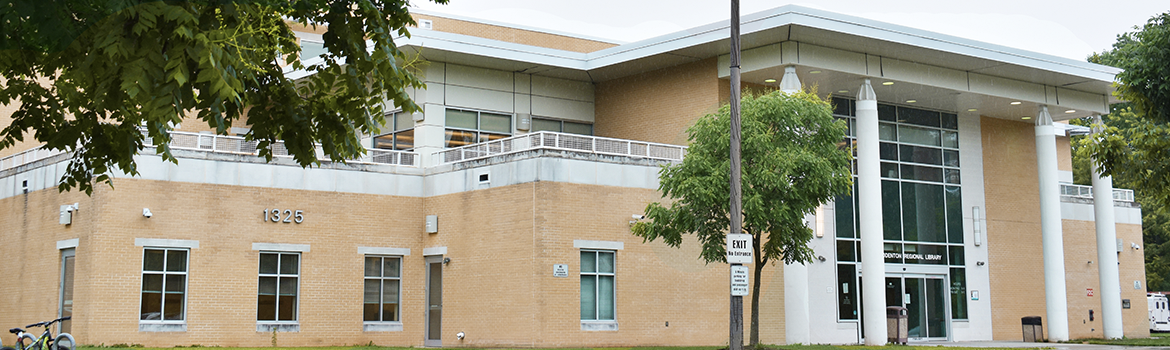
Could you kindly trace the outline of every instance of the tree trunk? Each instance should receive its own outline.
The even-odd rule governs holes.
[[[761,255],[761,248],[762,243],[760,240],[762,235],[757,235],[753,240],[753,255],[754,263],[753,289],[751,295],[752,302],[751,307],[750,336],[749,345],[754,349],[759,343],[759,313],[760,309],[759,305],[762,271],[767,262]]]

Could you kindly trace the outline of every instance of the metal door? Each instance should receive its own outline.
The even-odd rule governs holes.
[[[427,296],[426,331],[425,346],[434,347],[442,346],[441,338],[442,328],[442,256],[426,256],[427,276]]]

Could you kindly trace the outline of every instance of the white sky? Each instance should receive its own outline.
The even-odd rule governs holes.
[[[793,2],[754,0],[741,0],[741,15],[763,11],[790,3],[1012,47],[1080,60],[1084,60],[1089,54],[1110,48],[1117,35],[1144,23],[1155,14],[1170,11],[1170,0],[1120,0],[1104,1],[1070,0],[1061,1],[1047,0],[829,0],[814,2]],[[439,5],[423,0],[416,0],[412,3],[419,8],[429,11],[515,24],[626,42],[630,42],[730,19],[730,0],[602,0],[580,1],[552,0],[451,0],[449,5]]]

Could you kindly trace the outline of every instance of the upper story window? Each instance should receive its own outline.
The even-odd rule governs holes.
[[[411,115],[400,112],[396,112],[386,118],[386,125],[390,127],[392,132],[381,135],[374,138],[374,148],[400,150],[410,150],[414,148],[415,138],[414,122]]]
[[[588,123],[565,121],[551,119],[537,118],[533,117],[532,120],[531,132],[548,131],[569,133],[585,135],[593,135],[593,125]]]
[[[302,61],[318,57],[326,52],[323,42],[314,40],[302,39],[300,41],[301,49],[300,58]]]
[[[447,109],[446,113],[445,148],[457,147],[509,137],[512,132],[512,115],[467,110]]]

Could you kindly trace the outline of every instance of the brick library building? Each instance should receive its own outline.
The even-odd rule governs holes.
[[[14,327],[70,315],[61,326],[82,344],[142,344],[148,346],[314,346],[360,344],[450,347],[597,347],[727,345],[729,270],[726,264],[702,262],[695,240],[674,248],[631,235],[629,222],[651,202],[662,201],[657,174],[686,156],[687,127],[729,100],[728,22],[720,22],[633,43],[626,43],[420,11],[411,38],[398,38],[399,47],[428,61],[419,74],[427,88],[407,91],[424,111],[388,114],[381,133],[363,138],[369,155],[345,164],[327,162],[305,170],[281,155],[269,163],[256,156],[245,122],[218,136],[198,119],[180,124],[171,136],[178,165],[162,161],[149,146],[136,159],[140,176],[116,176],[114,188],[99,185],[91,196],[55,189],[71,157],[26,144],[2,150],[0,162],[0,269],[10,278],[0,286],[0,327]],[[909,341],[1021,340],[1021,317],[1042,316],[1043,338],[1148,337],[1140,211],[1129,189],[1114,189],[1105,178],[1090,186],[1073,185],[1069,137],[1092,132],[1061,121],[1109,113],[1113,80],[1119,69],[798,6],[786,6],[742,17],[742,77],[746,90],[804,85],[832,99],[837,117],[850,125],[845,143],[857,146],[854,191],[825,204],[808,218],[816,259],[808,263],[765,267],[760,298],[760,338],[764,344],[885,343],[886,306],[905,307]],[[305,58],[322,51],[321,30],[298,28]],[[0,123],[7,122],[16,106],[0,106]],[[880,237],[882,245],[861,244],[863,237]],[[290,70],[291,79],[310,73]]]

